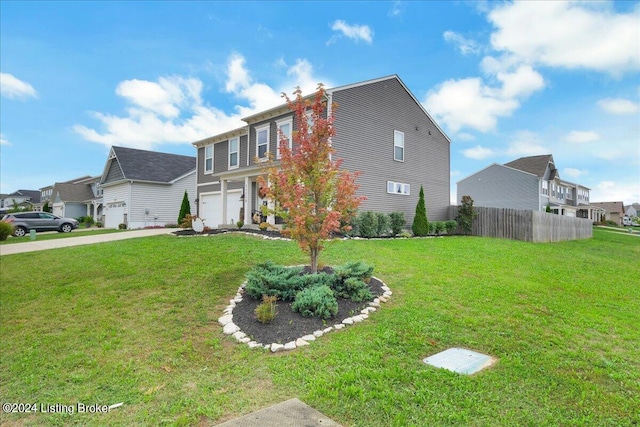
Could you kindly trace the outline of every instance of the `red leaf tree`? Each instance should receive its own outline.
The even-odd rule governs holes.
[[[310,255],[311,272],[317,272],[319,254],[324,247],[323,243],[328,239],[331,233],[339,231],[347,231],[351,228],[348,224],[355,214],[358,207],[365,197],[356,196],[356,192],[359,187],[355,182],[360,173],[341,170],[342,159],[334,158],[335,151],[331,145],[331,139],[335,134],[333,113],[335,104],[328,114],[326,92],[321,83],[312,99],[303,97],[299,86],[294,92],[295,97],[292,101],[286,94],[282,94],[295,117],[297,128],[292,134],[292,149],[284,133],[279,135],[280,162],[269,161],[266,170],[266,179],[262,176],[258,178],[260,185],[266,188],[267,197],[274,202],[267,209],[267,213],[278,215],[283,219],[285,226],[281,232],[297,241],[302,250]]]

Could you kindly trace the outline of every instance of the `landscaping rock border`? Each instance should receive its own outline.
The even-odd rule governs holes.
[[[392,295],[392,291],[383,281],[375,277],[382,285],[383,294],[369,302],[367,307],[361,310],[359,314],[345,319],[329,327],[319,330],[283,344],[277,343],[265,344],[257,342],[248,337],[246,333],[242,332],[238,326],[233,323],[233,310],[237,304],[243,300],[246,282],[239,287],[236,294],[225,308],[222,316],[218,319],[218,323],[223,327],[223,334],[232,336],[240,343],[246,344],[253,349],[259,348],[269,350],[273,353],[283,351],[289,351],[304,346],[308,345],[325,334],[345,328],[348,325],[352,325],[361,322],[369,317],[370,313],[374,312],[381,308],[381,304],[388,302]]]

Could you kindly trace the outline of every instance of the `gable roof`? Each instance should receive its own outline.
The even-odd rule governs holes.
[[[59,197],[62,202],[81,202],[93,199],[94,195],[89,185],[87,184],[77,184],[66,182],[62,183],[55,183],[53,193],[54,201]]]
[[[110,165],[115,161],[122,171],[123,179],[128,180],[145,181],[165,183],[169,183],[180,177],[196,170],[196,157],[165,153],[113,146],[109,158],[105,167],[105,172],[108,171]],[[102,180],[106,177],[104,173]]]
[[[528,172],[541,178],[544,176],[548,165],[551,163],[552,167],[551,177],[549,177],[550,181],[559,176],[556,169],[552,155],[548,154],[547,155],[543,155],[524,157],[515,160],[504,164],[504,165],[512,168]]]
[[[604,209],[610,213],[615,213],[624,214],[625,210],[624,211],[624,206],[622,201],[616,201],[618,202],[613,201],[615,202],[590,202],[591,207],[592,206],[596,206],[600,207]]]
[[[12,196],[17,197],[21,197],[28,198],[32,203],[36,203],[40,202],[40,195],[41,195],[39,190],[29,190],[22,189],[14,191],[6,196],[7,198],[11,198]]]

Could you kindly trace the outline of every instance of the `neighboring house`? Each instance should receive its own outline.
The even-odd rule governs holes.
[[[8,194],[2,194],[0,201],[0,209],[7,210],[13,209],[16,207],[23,209],[28,209],[40,202],[40,192],[37,190],[27,190],[21,189]]]
[[[622,201],[618,201],[616,202],[593,202],[591,205],[599,207],[606,211],[606,220],[614,221],[617,225],[622,225],[622,218],[625,214],[624,206]]]
[[[367,196],[359,210],[389,213],[396,211],[404,212],[408,224],[412,222],[418,200],[420,185],[424,186],[427,213],[430,220],[448,220],[450,173],[450,140],[396,74],[327,90],[327,105],[338,104],[334,122],[336,134],[331,142],[336,151],[336,157],[343,159],[342,168],[351,171],[360,171],[358,195]],[[293,114],[285,104],[244,118],[245,126],[195,142],[198,169],[197,182],[198,214],[209,227],[232,224],[241,218],[247,225],[253,222],[254,214],[265,201],[259,198],[256,180],[262,173],[267,152],[276,160],[278,156],[279,130],[290,137],[298,126]]]
[[[640,204],[636,203],[633,204],[625,207],[625,214],[630,217],[632,218],[636,216],[640,216]]]
[[[100,182],[103,193],[105,212],[104,224],[106,228],[118,228],[120,224],[126,224],[129,229],[151,226],[160,226],[177,223],[184,192],[187,191],[191,205],[195,205],[196,173],[196,157],[185,156],[113,146],[110,151]]]
[[[495,163],[457,182],[457,196],[469,195],[474,201],[474,206],[505,208],[525,210],[544,211],[548,208],[556,214],[575,217],[588,218],[598,222],[604,212],[600,209],[590,206],[589,199],[590,188],[561,179],[551,154],[537,156],[523,157],[507,163],[503,165]]]
[[[50,192],[49,204],[52,209],[52,213],[61,217],[76,218],[86,216],[90,216],[96,221],[102,221],[102,192],[99,182],[102,176],[85,176],[68,181],[54,184],[51,188],[47,187],[41,188],[41,193],[47,194]]]

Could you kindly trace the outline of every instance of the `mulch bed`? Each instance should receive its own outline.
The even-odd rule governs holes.
[[[301,337],[340,323],[345,319],[360,314],[361,310],[368,306],[369,301],[356,303],[344,298],[337,298],[338,306],[338,312],[335,316],[324,321],[317,317],[304,317],[291,309],[292,302],[277,301],[277,316],[271,322],[264,324],[257,320],[254,311],[262,300],[256,300],[245,294],[242,301],[236,305],[233,311],[233,322],[254,341],[265,345],[275,343],[283,344],[296,340]],[[383,294],[382,282],[373,277],[369,284],[371,291],[375,298]]]

